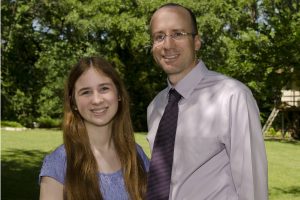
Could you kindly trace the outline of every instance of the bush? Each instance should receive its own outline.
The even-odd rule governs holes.
[[[278,135],[277,134],[277,131],[272,127],[268,129],[270,130],[267,131],[267,135],[274,136]]]
[[[42,118],[38,118],[37,120],[36,129],[37,127],[42,128],[59,128],[61,127],[61,123],[62,123],[61,119],[53,119],[49,117],[40,117]]]
[[[23,128],[23,127],[20,123],[13,121],[1,121],[1,127],[10,127],[19,128]]]
[[[268,129],[266,133],[266,136],[275,137],[283,136],[281,134],[281,131],[277,131],[272,127]]]

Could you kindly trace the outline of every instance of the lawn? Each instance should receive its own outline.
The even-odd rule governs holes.
[[[18,131],[1,131],[1,185],[1,200],[29,200],[38,199],[39,193],[38,176],[43,157],[62,143],[62,135],[60,131],[54,130],[32,129],[34,130]],[[269,200],[295,200],[300,199],[300,142],[277,141],[267,140],[266,144],[269,167]],[[150,155],[148,144],[143,133],[136,133],[137,142],[142,146],[147,154]]]

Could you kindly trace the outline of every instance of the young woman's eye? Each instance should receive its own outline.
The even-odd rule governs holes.
[[[100,92],[106,92],[111,88],[104,86],[106,87],[101,87],[100,90]]]
[[[80,92],[80,95],[87,95],[91,94],[91,91],[85,90],[87,91],[84,91]]]

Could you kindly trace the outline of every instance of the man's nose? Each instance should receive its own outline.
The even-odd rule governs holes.
[[[171,35],[166,35],[163,41],[163,47],[166,48],[170,48],[174,47],[175,43],[175,41],[172,37]]]

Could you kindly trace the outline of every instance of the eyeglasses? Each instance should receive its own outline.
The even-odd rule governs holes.
[[[180,40],[184,38],[189,35],[195,36],[197,34],[193,33],[189,33],[180,31],[176,32],[174,32],[168,35],[164,33],[157,33],[152,35],[152,40],[154,44],[158,44],[164,41],[164,39],[168,36],[172,38],[174,40]]]

